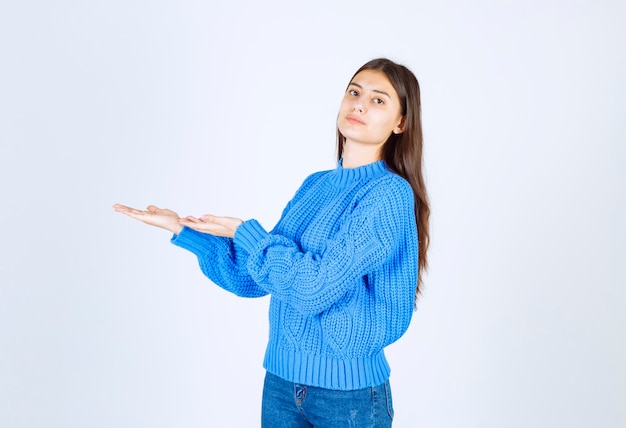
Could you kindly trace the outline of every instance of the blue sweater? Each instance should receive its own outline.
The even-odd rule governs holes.
[[[390,369],[382,349],[396,340],[407,330],[412,314],[417,278],[418,246],[413,194],[409,183],[388,169],[383,160],[357,168],[344,170],[340,162],[336,170],[317,172],[308,177],[285,208],[279,221],[270,233],[255,220],[245,221],[237,230],[234,239],[213,236],[185,228],[171,239],[173,243],[194,253],[204,274],[219,286],[240,296],[257,297],[270,294],[270,334],[264,362],[266,370],[289,381],[336,390],[353,390],[381,384],[389,377]]]

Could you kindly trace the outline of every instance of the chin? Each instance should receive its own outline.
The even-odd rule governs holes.
[[[347,124],[349,125],[338,126],[338,131],[347,139],[352,139],[359,140],[363,138],[366,134],[364,130],[354,129],[359,125]]]

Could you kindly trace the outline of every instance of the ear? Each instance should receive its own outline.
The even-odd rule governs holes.
[[[405,120],[406,116],[402,115],[400,121],[397,126],[393,129],[393,133],[396,134],[400,134],[404,132],[405,126]]]

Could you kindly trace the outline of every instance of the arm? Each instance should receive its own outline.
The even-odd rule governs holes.
[[[172,243],[187,249],[196,255],[203,273],[221,287],[238,295],[246,297],[259,297],[269,293],[258,286],[247,271],[246,266],[249,255],[245,250],[232,240],[236,231],[243,221],[233,217],[224,217],[207,214],[199,217],[188,216],[177,220],[180,226],[184,226],[181,232],[172,238]],[[285,215],[291,205],[304,193],[315,177],[319,177],[321,173],[315,173],[308,177],[292,199],[284,209],[281,217]]]
[[[196,255],[202,272],[218,286],[239,296],[246,297],[260,297],[268,293],[259,287],[247,272],[246,267],[247,254],[234,243],[232,239],[225,237],[214,236],[196,231],[185,226],[179,234],[173,236],[171,242],[175,245],[188,250]]]
[[[182,219],[174,212],[168,209],[162,209],[150,204],[144,211],[119,204],[114,204],[114,210],[147,224],[165,229],[174,234],[171,242],[194,253],[198,258],[202,272],[219,286],[238,295],[246,297],[258,297],[267,294],[264,290],[260,289],[245,271],[245,261],[246,253],[236,248],[231,239],[203,234],[182,226],[199,220],[191,218]]]
[[[275,297],[287,302],[302,313],[315,314],[323,312],[348,292],[362,277],[376,270],[395,256],[408,233],[415,233],[415,224],[412,191],[406,182],[398,180],[385,180],[373,188],[362,198],[334,237],[327,242],[324,250],[317,254],[301,249],[291,240],[286,237],[266,232],[255,219],[245,222],[237,229],[234,241],[250,254],[247,263],[248,272],[257,284]]]

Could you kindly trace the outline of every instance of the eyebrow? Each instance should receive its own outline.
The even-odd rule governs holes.
[[[372,92],[374,92],[382,94],[386,96],[390,99],[392,99],[390,95],[387,92],[375,89],[373,89]],[[363,87],[357,83],[353,82],[350,82],[349,86],[355,86],[361,89],[363,89]]]

